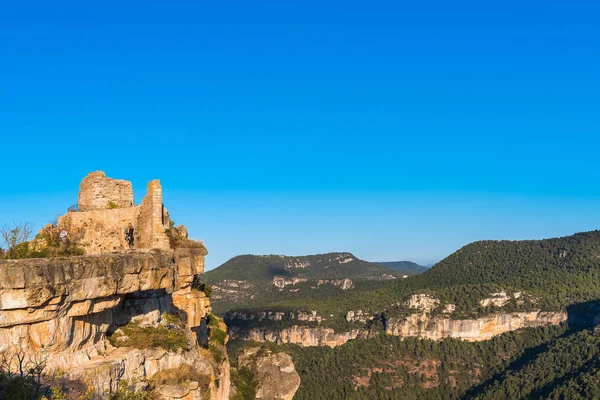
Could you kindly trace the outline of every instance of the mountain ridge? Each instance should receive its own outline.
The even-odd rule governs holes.
[[[426,271],[430,268],[411,261],[389,261],[385,262],[379,261],[373,263],[393,270],[396,270],[402,273],[409,275],[415,275]]]

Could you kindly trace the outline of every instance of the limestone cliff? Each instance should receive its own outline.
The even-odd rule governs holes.
[[[433,316],[427,312],[411,314],[403,318],[391,318],[387,321],[385,333],[405,337],[416,337],[434,340],[442,340],[446,338],[457,338],[469,341],[476,341],[487,340],[499,334],[522,328],[549,325],[557,325],[567,320],[567,312],[546,312],[535,311],[515,313],[497,313],[471,319],[452,319],[447,317]],[[374,332],[363,329],[354,329],[342,332],[337,332],[330,328],[295,325],[287,328],[255,327],[245,329],[232,326],[229,331],[233,338],[263,342],[286,343],[304,346],[326,346],[335,347],[357,338],[371,338]]]
[[[300,377],[296,370],[291,358],[288,354],[280,352],[275,354],[271,350],[258,347],[250,347],[240,351],[238,355],[238,364],[240,368],[248,368],[254,375],[256,386],[256,399],[273,400],[291,400],[300,386]]]
[[[309,346],[325,346],[334,347],[340,345],[357,338],[365,338],[369,336],[369,331],[357,329],[346,332],[336,332],[330,328],[321,327],[301,326],[296,325],[286,328],[280,328],[276,329],[264,327],[260,327],[247,329],[237,329],[230,326],[230,334],[233,338],[263,342],[268,341],[276,343],[295,344],[306,347]]]
[[[433,317],[427,312],[412,314],[402,319],[391,318],[387,321],[386,333],[393,335],[407,337],[416,337],[435,340],[441,340],[445,338],[457,338],[469,341],[478,341],[487,340],[502,333],[522,328],[549,325],[556,325],[567,320],[567,312],[546,312],[535,311],[531,312],[507,313],[492,314],[474,319],[452,319],[445,317]]]
[[[178,249],[174,251],[152,251],[63,258],[0,261],[0,353],[20,351],[46,359],[46,371],[61,369],[73,378],[81,380],[94,387],[100,399],[105,391],[114,390],[122,379],[139,381],[141,385],[158,372],[186,364],[210,377],[211,399],[227,399],[229,390],[229,365],[226,358],[218,362],[208,357],[197,341],[200,331],[206,328],[205,320],[210,311],[210,302],[203,292],[192,289],[193,276],[204,269],[205,249]],[[107,335],[128,322],[135,321],[150,325],[159,323],[164,313],[180,313],[192,344],[190,350],[173,352],[158,349],[114,348],[107,339]],[[202,394],[192,383],[184,397],[162,396],[167,399],[176,398],[196,399]]]

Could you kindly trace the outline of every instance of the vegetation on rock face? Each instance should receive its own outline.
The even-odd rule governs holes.
[[[212,287],[206,283],[202,281],[201,276],[202,275],[195,275],[193,279],[192,286],[193,289],[198,290],[202,292],[206,295],[206,297],[210,299],[212,295]]]
[[[8,225],[4,225],[0,227],[0,240],[4,247],[1,252],[4,257],[9,259],[18,258],[24,258],[19,256],[23,254],[22,246],[27,243],[33,232],[33,225],[28,222],[23,222],[21,223],[15,223]]]
[[[215,361],[219,364],[226,356],[226,350],[225,345],[228,339],[227,328],[223,320],[211,314],[207,318],[208,340],[208,347]]]
[[[187,229],[184,225],[175,226],[175,222],[171,220],[170,227],[164,231],[168,238],[170,247],[171,249],[184,248],[193,248],[202,249],[204,255],[208,254],[208,253],[204,244],[202,241],[198,241],[192,240],[188,238]]]
[[[8,373],[4,371],[0,373],[0,400],[22,400],[41,399],[41,389],[39,384],[33,377],[8,374]]]
[[[152,400],[152,398],[148,392],[143,390],[137,390],[134,388],[129,386],[128,381],[124,380],[119,382],[118,389],[108,395],[107,400]]]
[[[188,350],[190,346],[187,335],[181,325],[181,321],[174,317],[170,318],[163,318],[163,322],[167,323],[156,326],[143,326],[137,321],[133,321],[122,327],[113,333],[109,338],[111,344],[116,347],[133,347],[141,349],[155,347],[162,348],[168,351],[176,351],[179,349]],[[177,324],[170,323],[171,319],[177,321]]]
[[[231,382],[232,388],[235,393],[229,400],[241,400],[254,399],[256,395],[254,385],[254,376],[252,372],[247,368],[231,368]]]
[[[7,250],[0,249],[0,257],[8,259],[41,258],[68,256],[76,256],[84,254],[84,250],[77,245],[77,240],[68,236],[62,239],[60,237],[61,230],[55,225],[49,224],[37,234],[34,240],[28,241],[32,234],[33,229],[30,223],[15,223],[11,225],[6,225],[0,228],[0,235]]]
[[[204,390],[208,388],[211,380],[210,376],[202,374],[188,364],[184,364],[177,367],[160,371],[152,376],[149,383],[151,388],[157,388],[164,385],[179,385],[194,381],[198,382],[200,390]]]
[[[92,400],[96,391],[81,381],[67,378],[63,371],[57,370],[49,374],[44,373],[45,359],[25,358],[23,352],[1,354],[0,369],[0,400]]]

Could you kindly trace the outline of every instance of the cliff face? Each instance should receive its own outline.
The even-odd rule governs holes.
[[[535,311],[531,312],[491,314],[477,319],[453,319],[441,317],[434,317],[427,313],[416,313],[402,319],[391,318],[386,322],[386,334],[405,337],[415,337],[434,340],[442,340],[446,338],[456,338],[471,341],[478,341],[487,340],[499,334],[522,328],[549,325],[556,325],[567,321],[567,312],[546,312]],[[256,327],[248,329],[229,328],[233,338],[263,342],[268,341],[276,343],[287,343],[305,346],[327,346],[334,347],[358,338],[367,338],[373,334],[366,330],[356,329],[345,332],[335,332],[332,328],[303,326],[296,325],[288,328],[275,329],[267,327]]]
[[[191,350],[184,352],[170,353],[156,349],[113,348],[107,340],[107,334],[131,321],[138,321],[145,324],[157,324],[164,313],[178,312],[183,315],[190,338],[196,339],[191,330],[200,328],[210,310],[210,303],[204,293],[191,289],[193,276],[204,269],[203,260],[205,253],[204,249],[180,249],[167,252],[153,251],[51,259],[37,259],[6,261],[0,262],[0,353],[22,352],[46,359],[46,370],[62,369],[71,377],[83,380],[97,389],[100,394],[105,390],[114,390],[120,380],[132,378],[143,381],[159,371],[183,364],[192,365],[211,377],[212,398],[228,398],[228,361],[218,364],[203,357],[195,339]]]
[[[256,384],[256,398],[267,400],[292,400],[294,395],[300,386],[301,381],[290,356],[284,353],[277,353],[258,347],[242,349],[238,355],[238,361],[239,367],[247,368],[253,372]]]
[[[276,343],[296,344],[303,346],[325,346],[334,347],[346,343],[347,341],[368,336],[368,332],[363,330],[353,330],[346,332],[335,332],[332,328],[301,326],[290,326],[292,327],[279,329],[261,328],[253,328],[245,330],[237,330],[234,328],[230,328],[230,333],[233,338],[248,340],[253,340],[261,342],[268,341]]]
[[[556,325],[567,320],[567,312],[545,312],[535,311],[533,312],[509,313],[501,313],[493,314],[476,319],[456,319],[432,317],[427,312],[412,314],[402,319],[388,319],[386,327],[386,333],[397,336],[425,338],[435,340],[441,340],[445,338],[457,338],[470,341],[478,341],[487,340],[499,334],[521,328],[549,325]]]

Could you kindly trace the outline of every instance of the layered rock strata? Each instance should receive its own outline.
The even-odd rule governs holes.
[[[232,338],[247,340],[252,340],[262,342],[268,341],[276,343],[295,344],[306,347],[311,346],[325,346],[334,347],[340,345],[357,338],[366,338],[370,334],[365,330],[356,329],[346,332],[336,332],[333,328],[302,326],[295,325],[287,328],[274,329],[265,327],[261,327],[246,329],[237,329],[234,327],[230,327],[230,334]]]
[[[86,381],[102,393],[106,390],[114,390],[121,379],[145,380],[157,372],[183,363],[192,365],[211,377],[211,398],[228,398],[229,369],[227,360],[220,364],[208,359],[194,341],[190,351],[175,353],[151,349],[113,348],[106,335],[132,320],[137,320],[144,324],[156,324],[164,313],[178,313],[183,315],[190,338],[196,337],[194,331],[201,327],[210,311],[210,302],[203,292],[192,289],[193,276],[204,271],[204,249],[179,249],[175,251],[155,251],[47,259],[9,260],[0,262],[0,353],[24,352],[26,356],[44,357],[47,370],[62,369],[70,376]]]
[[[428,313],[416,313],[401,319],[391,318],[387,321],[386,333],[393,335],[405,337],[415,337],[434,340],[441,340],[447,338],[456,338],[471,341],[481,341],[490,339],[497,335],[522,328],[550,325],[556,325],[567,321],[567,312],[548,312],[534,311],[532,312],[504,313],[492,314],[474,319],[456,319],[433,317]]]
[[[272,351],[258,347],[242,349],[238,354],[238,364],[240,368],[247,368],[254,373],[256,385],[256,399],[273,400],[292,400],[301,383],[300,377],[296,370],[291,358],[287,353],[273,353]]]

